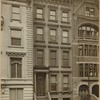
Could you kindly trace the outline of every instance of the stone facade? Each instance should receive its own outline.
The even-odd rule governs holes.
[[[16,100],[82,100],[80,94],[81,92],[88,91],[91,99],[96,100],[98,99],[98,93],[95,94],[93,91],[98,88],[98,49],[99,45],[98,41],[98,37],[93,40],[85,37],[86,33],[84,36],[84,39],[79,37],[79,29],[83,27],[89,28],[98,31],[98,23],[99,21],[97,0],[1,0],[1,28],[2,34],[1,57],[1,100],[12,100],[16,98]],[[87,63],[91,68],[91,65],[96,66],[96,69],[92,73],[92,77],[88,76],[91,73],[83,70],[86,69],[82,67],[80,71],[80,65],[85,66]],[[91,53],[95,54],[91,56],[86,54],[85,48],[81,53],[79,46],[85,47],[85,44],[89,48],[92,46],[92,48],[97,48]],[[90,89],[84,89],[84,86]],[[81,85],[83,87],[81,90]],[[90,49],[87,51],[90,52]],[[87,11],[86,13],[86,9],[88,9]],[[92,11],[92,17],[91,14]]]

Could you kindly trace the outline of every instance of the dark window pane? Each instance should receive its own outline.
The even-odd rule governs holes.
[[[21,74],[22,70],[21,64],[17,64],[17,77],[20,78],[22,77],[22,72]]]
[[[20,46],[21,44],[21,38],[11,38],[11,45],[15,45]]]
[[[16,78],[16,64],[11,64],[11,78]]]

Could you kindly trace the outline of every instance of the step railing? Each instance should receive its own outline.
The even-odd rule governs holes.
[[[50,92],[48,92],[48,99],[51,100]]]
[[[36,93],[34,91],[34,100],[37,100]]]

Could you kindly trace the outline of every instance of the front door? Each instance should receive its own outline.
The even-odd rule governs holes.
[[[37,96],[45,96],[45,82],[46,74],[44,73],[37,73],[36,76],[36,86],[37,90],[36,88],[37,92]]]

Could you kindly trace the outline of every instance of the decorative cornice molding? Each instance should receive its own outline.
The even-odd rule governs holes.
[[[19,57],[23,57],[27,54],[24,52],[11,52],[7,51],[6,54],[9,56]]]

